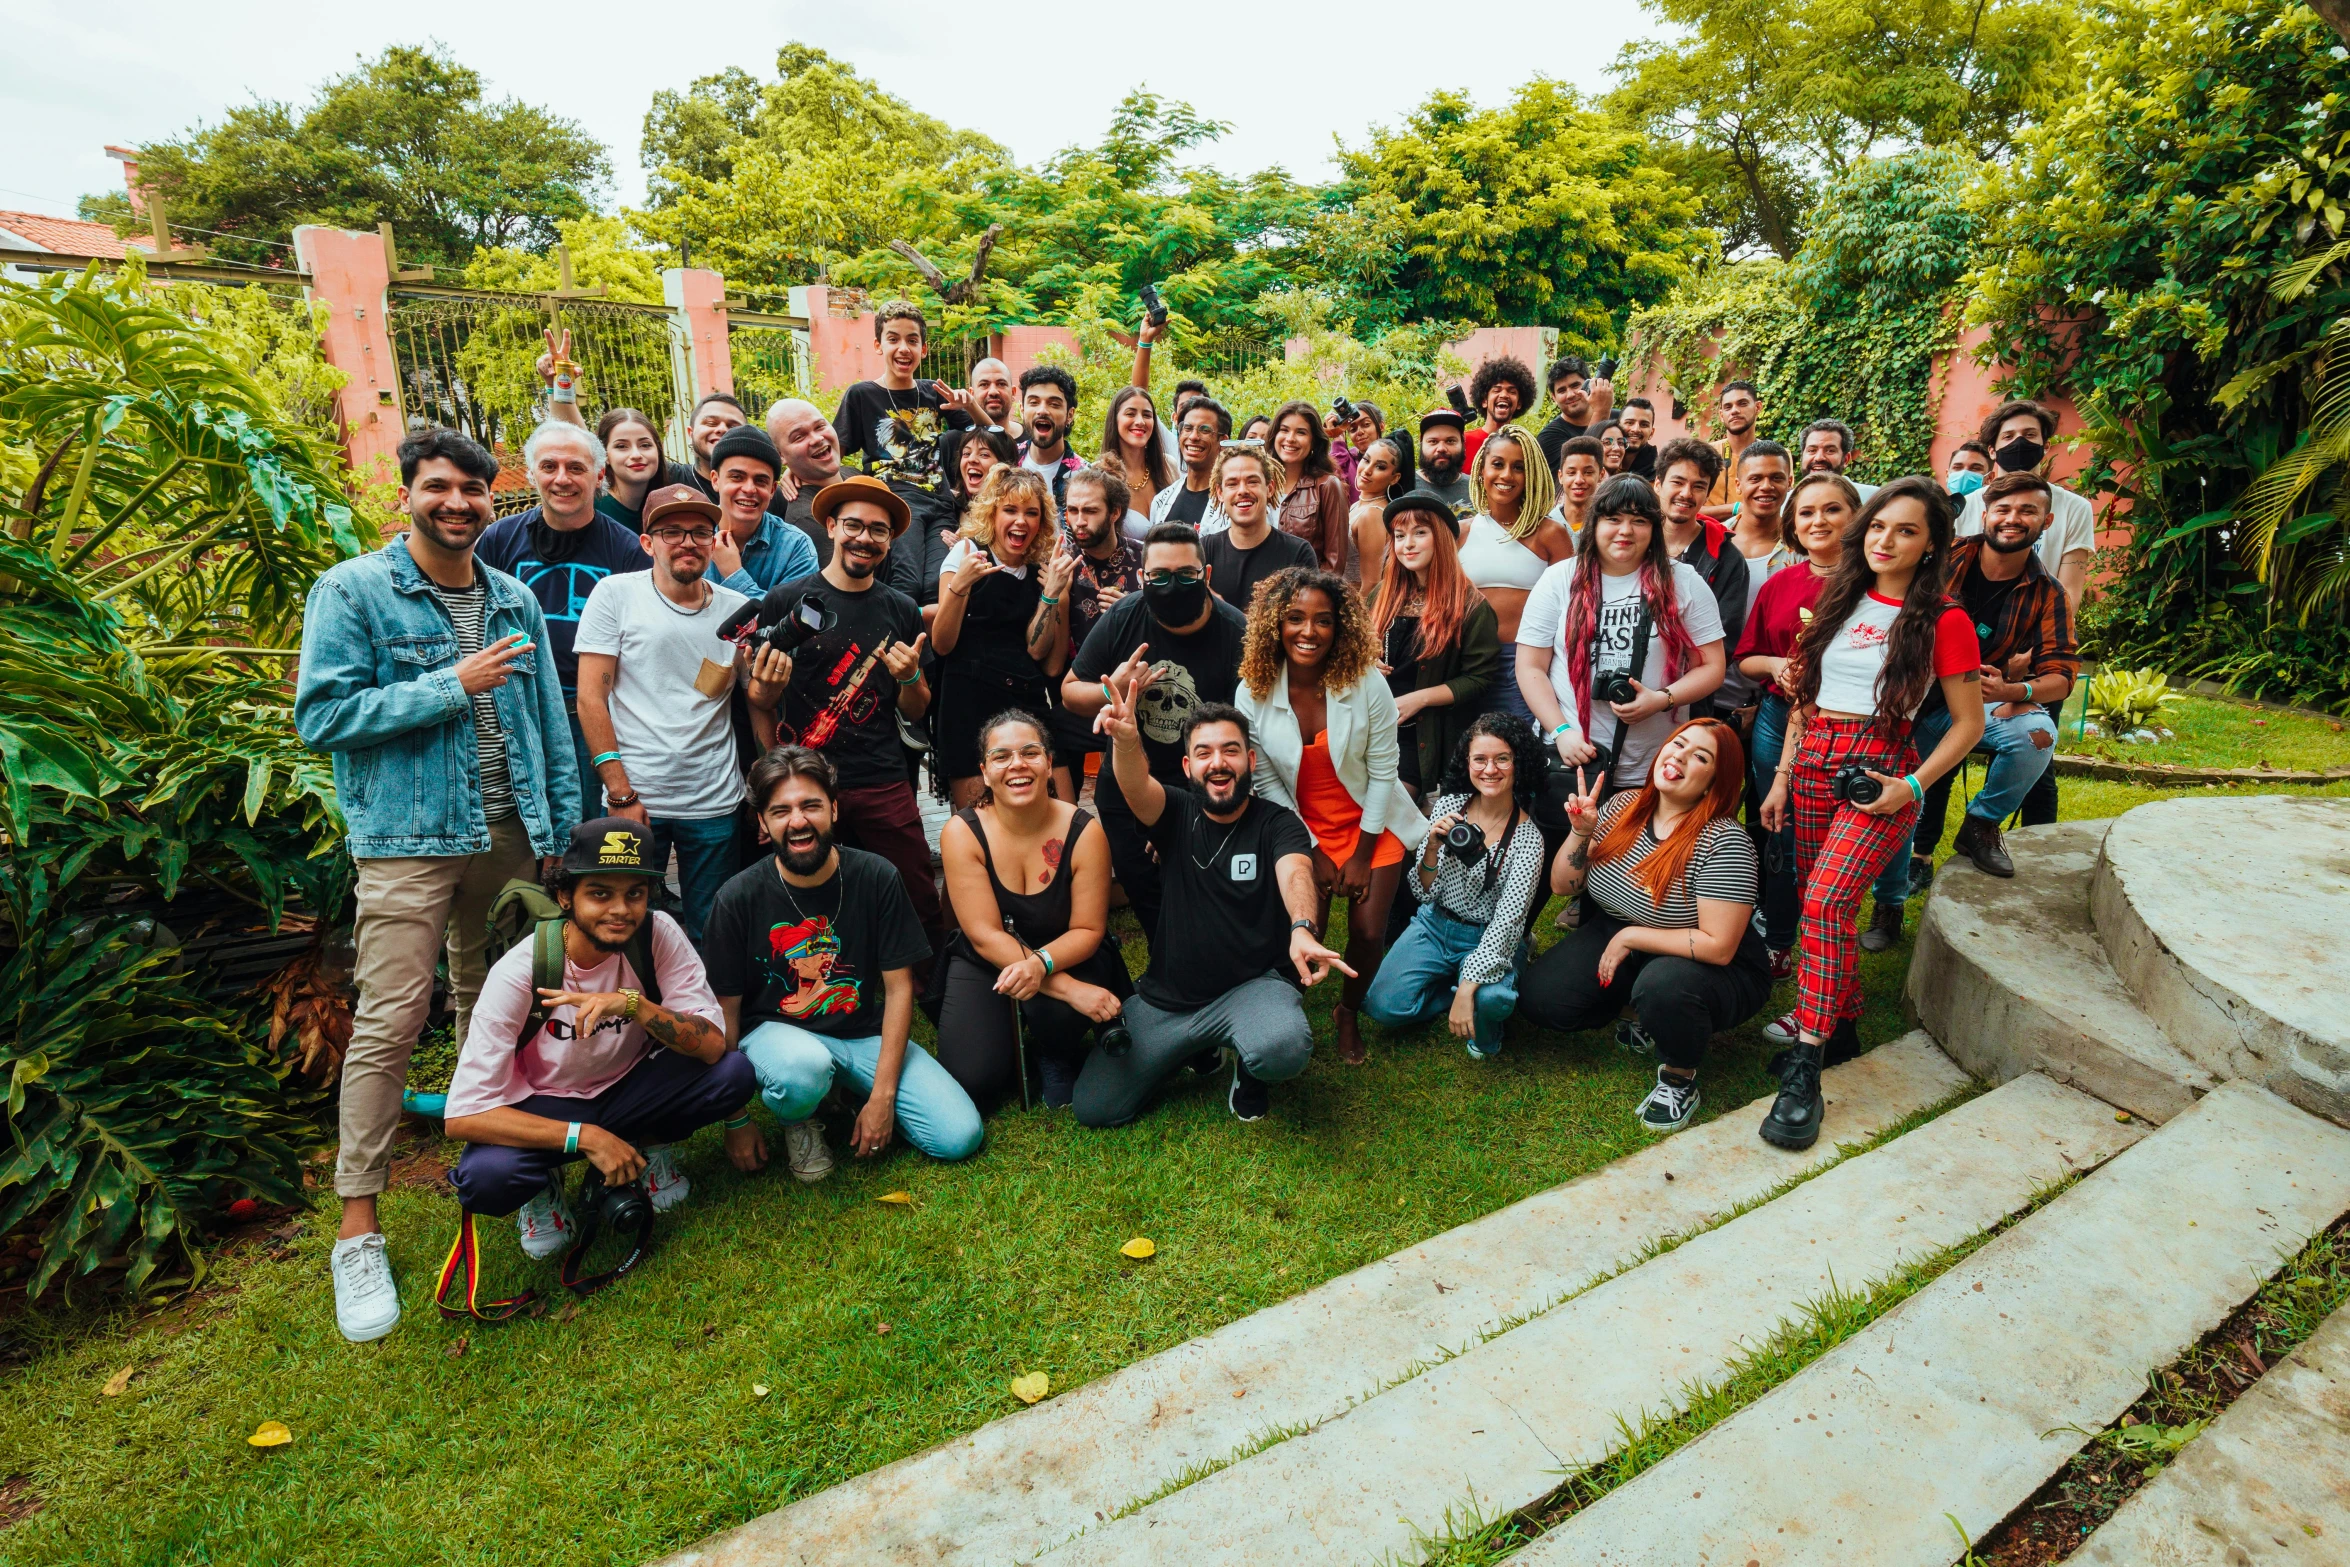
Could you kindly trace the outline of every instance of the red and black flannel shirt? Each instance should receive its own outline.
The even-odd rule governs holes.
[[[1986,636],[1983,626],[1977,625],[1984,665],[2004,670],[2008,659],[2019,652],[2029,655],[2029,679],[2057,673],[2076,679],[2080,661],[2067,598],[2057,580],[2040,564],[2036,550],[2026,550],[2024,576],[2008,594]],[[1951,598],[1963,602],[1962,588],[1985,544],[1982,535],[1957,539],[1953,550],[1948,589]]]

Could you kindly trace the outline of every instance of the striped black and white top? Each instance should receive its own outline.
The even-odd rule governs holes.
[[[472,694],[470,702],[476,741],[481,796],[486,821],[495,822],[514,817],[516,810],[510,779],[506,744],[490,689]],[[485,641],[487,582],[478,569],[469,588],[452,589],[433,582],[432,589],[453,622],[461,659],[480,653]]]
[[[1485,985],[1506,975],[1523,936],[1534,891],[1546,864],[1540,829],[1522,814],[1507,844],[1489,844],[1484,860],[1467,864],[1440,850],[1432,890],[1424,873],[1428,836],[1424,833],[1413,851],[1410,880],[1412,893],[1424,904],[1432,898],[1439,912],[1463,922],[1484,927],[1484,936],[1462,964],[1459,981]],[[1439,796],[1427,809],[1430,821],[1467,810],[1471,798],[1464,793]]]
[[[1697,929],[1699,898],[1751,905],[1757,901],[1759,862],[1751,839],[1734,819],[1723,816],[1708,823],[1702,831],[1683,880],[1671,888],[1661,907],[1650,899],[1645,887],[1630,874],[1658,847],[1653,825],[1638,837],[1630,854],[1593,864],[1587,869],[1586,890],[1609,914],[1629,924],[1664,929]],[[1601,807],[1595,838],[1604,837],[1617,818],[1638,798],[1639,790],[1618,794]]]

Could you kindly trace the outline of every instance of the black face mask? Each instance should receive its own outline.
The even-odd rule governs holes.
[[[2028,438],[2012,441],[1996,450],[1994,461],[2000,469],[2007,472],[2023,472],[2035,468],[2046,454],[2046,448],[2042,443]]]
[[[1209,590],[1205,580],[1194,584],[1171,583],[1163,585],[1146,583],[1142,591],[1146,606],[1153,618],[1163,626],[1171,628],[1188,625],[1197,619],[1206,606]]]

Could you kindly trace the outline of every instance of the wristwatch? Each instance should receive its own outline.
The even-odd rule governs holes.
[[[1310,931],[1314,929],[1314,921],[1306,918],[1294,919],[1290,928],[1292,932],[1302,929]]]

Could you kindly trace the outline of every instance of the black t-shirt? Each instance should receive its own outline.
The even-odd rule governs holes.
[[[1311,854],[1312,841],[1301,819],[1289,809],[1252,796],[1239,820],[1225,824],[1207,818],[1200,796],[1188,787],[1168,786],[1165,808],[1148,833],[1158,855],[1164,893],[1151,964],[1136,986],[1145,1000],[1165,1010],[1194,1011],[1250,980],[1273,971],[1295,980],[1288,959],[1291,917],[1280,894],[1275,869],[1282,857]]]
[[[2025,578],[2021,575],[2003,582],[1992,582],[1972,568],[1957,588],[1957,596],[1974,625],[1978,642],[1988,649],[2006,600]],[[1929,685],[1918,716],[1922,717],[1946,711],[1948,701],[1937,679]]]
[[[1195,490],[1182,486],[1179,479],[1177,494],[1164,521],[1185,523],[1196,528],[1204,517],[1209,495],[1206,488]]]
[[[538,507],[496,522],[484,532],[475,552],[478,560],[515,577],[538,601],[548,626],[549,642],[564,690],[576,690],[578,659],[574,644],[579,615],[595,585],[608,575],[649,570],[653,563],[640,544],[638,534],[600,509],[597,514],[582,528],[566,533],[539,527],[545,538],[533,538],[540,515]]]
[[[884,973],[930,959],[933,955],[897,871],[878,855],[840,847],[838,874],[816,889],[791,887],[782,880],[777,859],[772,854],[731,878],[714,898],[704,935],[708,975],[715,995],[740,997],[743,1033],[769,1021],[780,1021],[817,1033],[855,1040],[882,1034],[885,1002]]]
[[[968,427],[971,421],[959,412],[946,412],[943,384],[933,380],[918,380],[913,388],[895,392],[875,380],[855,382],[845,393],[833,423],[843,459],[861,458],[866,472],[935,493],[943,479],[939,439],[947,429]]]
[[[1193,708],[1204,702],[1231,703],[1235,694],[1246,619],[1236,608],[1210,596],[1211,616],[1201,629],[1181,636],[1158,623],[1149,613],[1145,595],[1135,591],[1104,611],[1074,657],[1071,668],[1078,681],[1097,685],[1145,642],[1158,677],[1144,692],[1138,717],[1141,740],[1154,778],[1167,785],[1183,783],[1181,732]],[[1106,765],[1102,775],[1108,786],[1097,789],[1097,801],[1104,811],[1132,814]]]
[[[780,625],[811,591],[821,600],[834,623],[802,646],[794,656],[793,675],[778,713],[780,743],[803,745],[823,752],[833,763],[843,788],[869,787],[906,781],[906,760],[895,722],[898,685],[879,655],[885,641],[911,643],[921,631],[920,611],[905,595],[877,580],[861,592],[843,592],[817,573],[775,586],[763,599],[761,624]]]
[[[1316,551],[1308,541],[1274,528],[1258,546],[1246,550],[1235,545],[1230,529],[1214,532],[1201,540],[1202,557],[1212,574],[1210,581],[1215,594],[1245,614],[1261,581],[1291,566],[1316,566]]]
[[[1558,468],[1561,450],[1568,440],[1583,436],[1591,427],[1587,424],[1574,424],[1566,420],[1563,415],[1555,415],[1536,433],[1537,444],[1554,473]]]

